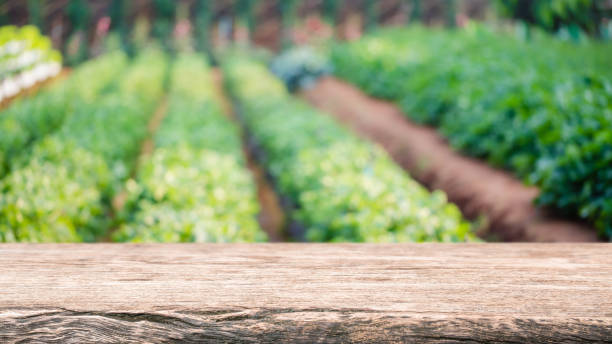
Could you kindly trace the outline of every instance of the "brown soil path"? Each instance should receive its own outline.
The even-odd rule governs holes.
[[[147,136],[141,145],[141,149],[136,163],[130,173],[130,177],[135,177],[139,167],[145,158],[153,153],[154,149],[154,136],[166,115],[167,114],[168,102],[167,96],[164,96],[160,101],[158,106],[147,124]],[[112,202],[113,210],[118,213],[124,206],[128,196],[126,190],[122,190],[113,198]]]
[[[267,179],[264,169],[258,164],[247,144],[243,136],[243,151],[245,155],[248,167],[252,174],[257,187],[257,194],[259,203],[261,209],[258,218],[259,223],[262,229],[267,233],[269,241],[274,242],[280,242],[287,241],[287,237],[284,231],[286,220],[280,200],[274,189]],[[223,90],[223,77],[222,72],[218,69],[214,69],[213,71],[217,87],[217,93],[222,104],[226,115],[233,121],[237,122],[236,115],[232,105]]]
[[[409,121],[395,105],[369,97],[353,86],[331,77],[323,78],[314,88],[302,92],[302,97],[319,108],[326,111],[353,129],[360,135],[381,144],[399,164],[419,181],[432,189],[439,189],[446,192],[450,200],[458,205],[465,215],[473,219],[483,215],[487,220],[479,234],[486,238],[496,237],[505,241],[561,242],[593,242],[598,240],[595,230],[584,224],[576,223],[556,218],[535,207],[532,202],[539,192],[537,188],[526,186],[509,173],[491,167],[482,161],[464,156],[454,151],[442,137],[433,129],[417,125]]]
[[[151,116],[147,125],[147,135],[144,141],[142,142],[140,152],[130,174],[131,179],[135,177],[140,165],[145,158],[153,153],[154,149],[154,135],[157,131],[167,113],[168,103],[167,95],[165,95],[160,101],[152,116]],[[122,189],[115,195],[111,201],[111,217],[116,218],[118,213],[122,211],[128,196],[127,190]],[[110,242],[113,234],[118,228],[111,228],[104,237],[99,241],[104,242]]]

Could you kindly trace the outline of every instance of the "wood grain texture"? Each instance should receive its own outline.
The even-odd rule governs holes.
[[[0,342],[104,343],[159,342],[333,342],[481,343],[490,342],[515,343],[579,343],[612,342],[612,244],[435,244],[363,245],[344,244],[168,245],[69,244],[49,245],[8,244],[0,247]]]

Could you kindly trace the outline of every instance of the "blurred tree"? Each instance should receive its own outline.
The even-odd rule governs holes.
[[[153,26],[153,36],[159,40],[164,48],[168,51],[170,51],[172,46],[171,41],[176,14],[176,3],[172,0],[153,0],[153,5],[155,14]]]
[[[210,0],[200,0],[196,2],[195,13],[195,27],[196,49],[200,51],[205,51],[210,52],[210,43],[209,32],[212,19],[213,10],[212,5]]]
[[[88,57],[88,47],[87,34],[91,12],[88,4],[86,0],[71,0],[65,8],[65,13],[71,26],[72,31],[64,49],[65,60],[70,65],[75,65],[87,59]]]
[[[135,53],[134,45],[133,45],[129,35],[129,29],[127,21],[131,3],[131,1],[117,0],[112,0],[109,9],[109,15],[111,19],[111,30],[117,34],[118,34],[120,39],[123,50],[131,57],[133,57]]]
[[[292,35],[295,24],[298,1],[294,0],[279,0],[278,5],[279,3],[282,19],[282,48],[284,49],[288,48],[293,45]]]
[[[421,0],[412,0],[412,8],[411,15],[407,16],[411,22],[414,21],[416,22],[421,21],[422,13]]]
[[[445,21],[447,26],[450,27],[455,27],[456,25],[456,1],[454,0],[445,0],[446,4],[445,15]]]
[[[338,17],[339,12],[342,6],[342,0],[323,0],[322,5],[322,11],[324,20],[328,22],[332,26],[336,24]]]
[[[584,31],[591,35],[599,35],[601,31],[602,18],[611,18],[610,10],[605,8],[606,1],[598,0],[497,0],[498,9],[502,15],[538,26],[548,31],[557,32],[562,29],[567,29],[575,39],[580,35],[580,31]]]
[[[365,9],[364,7],[365,15],[365,30],[368,31],[375,29],[378,23],[379,15],[379,8],[377,0],[365,0]]]
[[[236,0],[236,13],[239,21],[248,28],[249,32],[252,33],[255,28],[255,21],[254,10],[257,0]]]
[[[43,18],[44,14],[43,11],[46,0],[28,0],[27,2],[28,16],[28,20],[29,24],[37,26],[42,32],[44,28],[43,27]]]
[[[71,0],[66,8],[66,15],[72,26],[73,30],[86,30],[88,26],[91,14],[88,4],[86,0]]]
[[[111,30],[120,31],[125,28],[126,24],[126,20],[125,11],[126,7],[123,0],[112,0],[109,9],[109,15],[111,19]]]

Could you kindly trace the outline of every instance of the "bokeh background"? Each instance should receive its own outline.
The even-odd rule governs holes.
[[[352,0],[134,0],[4,0],[0,6],[0,25],[35,25],[51,38],[54,48],[59,49],[69,64],[76,64],[99,52],[104,36],[113,31],[121,34],[123,44],[128,48],[149,36],[157,37],[170,47],[176,38],[191,34],[191,45],[197,49],[206,49],[208,44],[223,44],[228,40],[247,41],[277,51],[292,42],[301,42],[321,36],[333,36],[343,39],[356,39],[363,32],[382,26],[394,26],[417,22],[435,26],[462,26],[470,19],[487,21],[499,25],[508,25],[513,22],[526,23],[569,39],[578,40],[585,36],[609,39],[612,35],[612,1],[607,0]]]
[[[335,242],[598,241],[612,236],[612,0],[170,0],[4,0],[0,5],[0,241],[63,242],[67,241],[178,242],[331,241]]]

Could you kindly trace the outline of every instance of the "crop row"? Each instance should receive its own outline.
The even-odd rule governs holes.
[[[127,60],[124,54],[119,52],[114,52],[86,63],[75,70],[67,79],[59,81],[42,90],[32,97],[17,100],[0,114],[0,177],[5,176],[12,168],[14,163],[24,157],[30,147],[43,138],[59,129],[68,118],[77,110],[83,108],[86,104],[95,102],[104,92],[109,92],[115,80],[125,68]]]
[[[24,117],[34,115],[44,119],[37,128],[44,128],[44,121],[57,116],[63,119],[52,123],[63,123],[57,131],[34,144],[27,158],[17,159],[10,174],[0,182],[0,241],[27,241],[31,242],[68,241],[92,241],[105,234],[109,226],[108,213],[110,200],[128,175],[139,149],[139,143],[146,134],[146,124],[162,93],[166,62],[163,54],[154,50],[143,53],[118,79],[116,86],[102,96],[97,96],[116,75],[112,68],[119,68],[124,58],[116,57],[105,59],[96,68],[79,70],[69,83],[44,95],[53,101],[53,92],[72,94],[72,88],[83,87],[78,97],[62,107],[47,109],[47,115],[20,113]],[[58,113],[67,108],[71,109],[69,115]],[[106,64],[118,61],[116,66]]]
[[[276,181],[278,190],[295,205],[295,210],[291,213],[292,218],[306,227],[306,238],[311,241],[399,242],[407,241],[465,241],[471,239],[470,225],[464,221],[456,206],[447,202],[445,194],[439,191],[431,193],[409,177],[378,147],[356,138],[328,116],[317,111],[289,95],[282,83],[271,75],[264,65],[244,57],[235,56],[224,59],[224,69],[230,91],[240,105],[241,114],[249,131],[261,148],[265,166]]]
[[[224,115],[211,73],[202,56],[194,55],[183,55],[176,60],[171,73],[168,112],[154,138],[156,148],[152,154],[144,159],[137,178],[128,182],[129,198],[126,210],[126,223],[114,236],[114,241],[161,242],[249,242],[265,240],[265,235],[261,230],[256,220],[258,209],[253,181],[245,165],[239,131]]]
[[[471,25],[467,30],[451,32],[415,28],[380,31],[358,41],[333,48],[332,57],[337,75],[356,84],[370,94],[398,102],[408,116],[416,121],[437,126],[455,147],[475,156],[487,159],[491,164],[512,170],[519,176],[540,188],[539,204],[553,206],[568,214],[591,220],[600,231],[612,236],[612,78],[611,49],[603,44],[588,42],[581,45],[553,40],[547,37],[534,37],[527,42]]]

